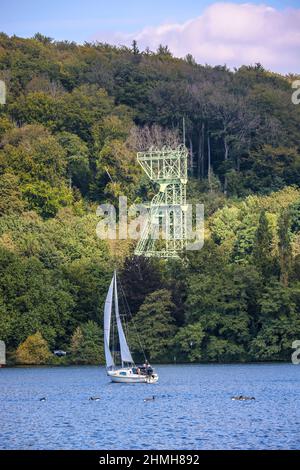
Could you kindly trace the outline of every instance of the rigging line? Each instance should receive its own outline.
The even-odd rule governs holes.
[[[122,296],[122,302],[124,309],[125,314],[120,314],[120,316],[124,317],[124,322],[125,330],[127,334],[127,339],[128,337],[128,327],[127,322],[128,324],[126,317],[127,317],[126,312],[126,307],[124,299],[124,297],[122,294],[121,298]]]
[[[112,338],[111,336],[112,342],[112,354],[114,362],[116,362],[114,342],[115,333],[114,330],[114,317],[111,318],[112,326]]]
[[[145,360],[146,361],[147,359],[143,345],[139,334],[136,326],[135,321],[131,312],[126,296],[124,291],[123,286],[120,280],[119,281],[123,297],[123,302],[125,302],[126,303],[125,310],[127,305],[127,310],[131,318],[135,331],[138,341],[140,347]]]
[[[124,295],[121,295],[122,301],[122,302],[124,309],[125,315],[119,315],[124,317],[124,319],[123,323],[125,330],[125,336],[128,342],[129,335],[128,324],[126,312],[126,307],[124,299]],[[134,366],[136,366],[135,362],[133,362]],[[120,285],[120,280],[119,283]]]
[[[147,359],[140,337],[132,314],[126,297],[125,294],[121,281],[119,276],[119,282],[121,289],[124,301],[125,300],[126,305],[134,327],[141,350],[145,360],[146,361]]]

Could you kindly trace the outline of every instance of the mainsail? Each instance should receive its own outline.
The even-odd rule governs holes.
[[[119,312],[118,295],[117,287],[116,272],[114,273],[105,302],[104,313],[104,344],[106,363],[107,368],[113,367],[115,366],[113,358],[110,349],[110,339],[111,319],[112,315],[113,295],[114,291],[114,303],[117,326],[120,346],[121,358],[122,362],[134,363],[129,349],[123,329],[121,320]]]
[[[108,293],[106,298],[104,310],[104,348],[105,352],[106,366],[107,368],[112,367],[114,366],[114,362],[110,349],[110,332],[111,322],[112,306],[112,302],[114,283],[114,276],[113,278],[110,285]]]
[[[115,311],[117,323],[117,327],[118,331],[120,347],[121,355],[122,362],[134,363],[129,349],[123,329],[120,317],[119,310],[118,297],[117,284],[116,273],[114,273],[115,293]]]

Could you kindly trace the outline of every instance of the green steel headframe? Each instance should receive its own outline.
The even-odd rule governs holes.
[[[159,191],[152,200],[150,206],[147,220],[144,226],[135,251],[135,255],[154,256],[164,258],[172,258],[177,257],[183,251],[187,244],[186,215],[187,208],[186,203],[187,167],[187,162],[188,152],[184,145],[180,145],[175,149],[164,147],[160,149],[152,147],[146,152],[138,152],[137,157],[138,161],[149,178],[153,181],[159,184]]]

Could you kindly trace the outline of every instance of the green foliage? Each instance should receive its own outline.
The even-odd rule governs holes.
[[[56,104],[53,98],[46,93],[41,91],[37,91],[26,94],[26,96],[22,95],[14,102],[9,106],[10,113],[13,119],[18,122],[19,125],[39,123],[51,129],[54,128],[56,119],[57,119]]]
[[[174,306],[171,300],[171,294],[167,289],[162,289],[153,292],[147,296],[133,320],[135,327],[132,328],[134,334],[135,328],[145,348],[146,355],[152,360],[156,360],[164,358],[166,355],[176,329],[171,315],[171,311]],[[132,337],[133,347],[138,350],[139,346],[136,337]]]
[[[130,48],[117,48],[103,43],[79,45],[65,41],[55,41],[38,33],[31,39],[23,39],[2,34],[0,38],[1,69],[4,79],[8,76],[9,101],[1,121],[6,129],[11,123],[11,118],[20,125],[41,123],[53,132],[65,131],[75,134],[89,144],[91,161],[97,156],[92,154],[105,144],[105,139],[126,139],[127,128],[133,116],[137,124],[154,124],[181,129],[182,115],[186,117],[186,141],[191,147],[193,159],[193,176],[208,178],[208,160],[209,146],[211,151],[211,168],[227,194],[243,197],[254,191],[264,193],[277,190],[288,184],[298,184],[299,176],[298,130],[300,117],[298,108],[292,105],[290,98],[290,79],[254,66],[244,66],[234,72],[222,66],[212,67],[199,65],[189,54],[182,60],[174,58],[167,45],[159,45],[155,53],[148,50],[140,51],[135,40]],[[0,122],[0,138],[4,128]]]
[[[129,202],[133,202],[134,196],[134,192],[138,183],[138,179],[140,175],[140,171],[136,165],[136,156],[126,146],[121,140],[113,140],[105,144],[101,151],[97,160],[97,168],[96,177],[99,182],[99,187],[106,179],[106,184],[104,188],[104,192],[107,197],[114,202],[118,201],[119,196],[124,195],[129,198]]]
[[[13,125],[12,123],[7,116],[0,116],[0,140],[4,136],[6,132],[10,131],[13,127]]]
[[[134,40],[131,48],[119,48],[100,43],[79,45],[65,41],[55,41],[38,33],[31,39],[9,37],[2,33],[0,37],[0,78],[7,82],[8,103],[0,108],[0,331],[10,353],[20,347],[28,361],[53,362],[47,355],[47,346],[71,350],[72,362],[97,363],[103,360],[101,323],[104,300],[116,259],[135,324],[145,344],[146,351],[152,360],[165,360],[204,361],[288,360],[292,341],[299,335],[300,297],[299,293],[300,271],[300,165],[299,142],[300,108],[291,104],[290,78],[268,72],[259,64],[243,67],[233,72],[222,66],[201,66],[189,55],[184,59],[174,59],[167,45],[159,45],[157,52],[141,51]],[[95,206],[100,203],[116,203],[120,195],[127,195],[130,203],[150,200],[156,190],[142,174],[136,159],[137,149],[182,141],[182,116],[186,122],[186,143],[190,155],[188,196],[192,203],[205,203],[205,245],[200,252],[188,253],[184,262],[136,259],[132,255],[133,246],[102,242],[96,236]],[[32,336],[42,352],[33,357]],[[130,337],[136,355],[141,350],[136,338]]]
[[[13,129],[6,133],[3,139],[3,148],[0,152],[1,179],[0,188],[0,196],[2,203],[2,213],[19,212],[24,208],[33,209],[45,217],[50,217],[55,215],[61,207],[71,205],[73,201],[73,196],[66,186],[65,176],[66,170],[66,157],[65,152],[55,137],[50,134],[46,129],[39,125],[28,125],[18,129]]]
[[[288,286],[289,275],[291,268],[291,262],[292,262],[291,258],[292,254],[291,251],[290,228],[290,215],[289,211],[285,210],[280,214],[278,227],[279,239],[279,248],[280,270],[280,275],[281,281],[284,286]]]
[[[73,334],[71,338],[71,344],[70,349],[71,355],[71,360],[76,363],[81,364],[99,364],[104,362],[103,345],[102,347],[103,342],[101,340],[103,335],[100,327],[96,323],[92,321],[88,321],[88,322],[77,327]]]
[[[71,206],[72,200],[72,194],[70,190],[66,187],[60,187],[62,188],[55,187],[53,188],[49,183],[41,181],[43,182],[31,183],[25,184],[22,189],[22,191],[24,198],[27,202],[27,208],[30,210],[35,210],[41,215],[46,218],[55,216],[61,207]]]
[[[89,150],[87,144],[75,134],[73,134],[66,132],[61,132],[58,136],[58,140],[60,144],[66,151],[67,171],[66,171],[71,185],[76,187],[80,190],[83,195],[87,193],[90,178],[89,155]]]
[[[7,343],[8,348],[14,348],[28,336],[38,330],[51,345],[60,348],[69,343],[69,338],[76,326],[89,320],[99,320],[99,307],[102,306],[111,270],[108,261],[108,253],[105,244],[96,237],[95,230],[97,220],[96,216],[75,216],[67,211],[58,213],[57,218],[44,221],[33,212],[24,214],[16,220],[13,215],[0,218],[0,297],[3,301],[0,305],[0,324],[2,328],[3,338]]]
[[[0,152],[0,163],[2,172],[12,172],[20,177],[21,181],[36,180],[45,180],[53,184],[58,183],[64,175],[66,166],[65,153],[55,137],[50,134],[46,129],[39,125],[29,125],[18,129],[14,129],[7,134],[3,140],[3,148]]]
[[[135,257],[126,257],[122,271],[122,286],[129,304],[130,308],[135,315],[139,310],[146,297],[153,292],[158,290],[163,287],[168,287],[162,278],[164,273],[162,263],[158,260],[153,258]]]
[[[240,211],[237,207],[229,207],[225,206],[222,210],[216,211],[210,222],[210,228],[212,235],[213,240],[218,244],[222,243],[226,241],[226,243],[232,242],[241,223],[238,216]]]
[[[252,171],[256,176],[256,182],[251,183],[251,189],[257,191],[264,193],[270,190],[274,191],[280,189],[286,185],[296,184],[299,182],[300,170],[300,156],[296,148],[276,147],[269,145],[264,145],[263,147],[255,151],[250,157],[249,162],[253,161]]]
[[[260,216],[258,225],[255,236],[255,246],[253,255],[255,264],[260,270],[263,276],[267,279],[271,275],[273,266],[272,265],[272,234],[270,230],[268,221],[265,210],[262,210]]]
[[[15,213],[17,214],[22,212],[25,205],[22,199],[22,194],[19,188],[19,179],[16,175],[9,173],[5,173],[0,176],[0,215]]]
[[[250,344],[250,354],[260,360],[289,360],[291,352],[291,345],[295,337],[298,337],[300,333],[300,314],[299,316],[300,296],[299,283],[295,284],[291,289],[283,286],[278,282],[274,283],[267,287],[260,300],[261,308],[261,328],[257,336],[253,338]]]
[[[109,97],[106,91],[93,84],[94,85],[82,85],[78,88],[74,88],[71,93],[65,94],[60,98],[57,105],[58,107],[59,118],[56,122],[56,126],[58,130],[66,131],[77,134],[77,135],[84,140],[90,141],[91,137],[91,130],[93,125],[112,111],[113,107],[113,99]]]
[[[8,329],[6,340],[9,346],[18,344],[35,331],[40,331],[48,342],[52,345],[58,340],[64,336],[73,304],[73,300],[68,290],[69,286],[66,280],[59,279],[56,272],[47,271],[39,260],[32,256],[24,259],[5,250],[1,250],[1,280],[0,284],[1,294],[7,310],[2,313],[9,318],[9,323],[13,328]]]
[[[223,363],[221,362],[236,361],[243,361],[244,357],[244,351],[242,347],[238,345],[231,341],[216,337],[212,337],[209,341],[207,348],[207,359],[214,362],[218,362]]]
[[[179,356],[187,359],[192,362],[199,361],[202,357],[201,348],[203,340],[205,336],[201,322],[195,323],[182,327],[175,336],[174,341],[175,350]]]
[[[292,233],[296,233],[300,231],[300,203],[298,200],[296,203],[291,205],[289,210],[290,222],[290,228]]]
[[[36,365],[45,364],[49,362],[51,356],[47,342],[42,336],[39,332],[38,332],[28,337],[22,344],[20,344],[16,352],[16,359],[17,363],[21,364],[32,365]]]

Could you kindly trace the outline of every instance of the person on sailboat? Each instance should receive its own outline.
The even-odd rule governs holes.
[[[152,367],[149,365],[148,365],[146,369],[146,375],[149,377],[152,375],[153,371]]]
[[[143,365],[143,371],[149,378],[152,375],[153,371],[153,369],[149,363],[147,359]]]

